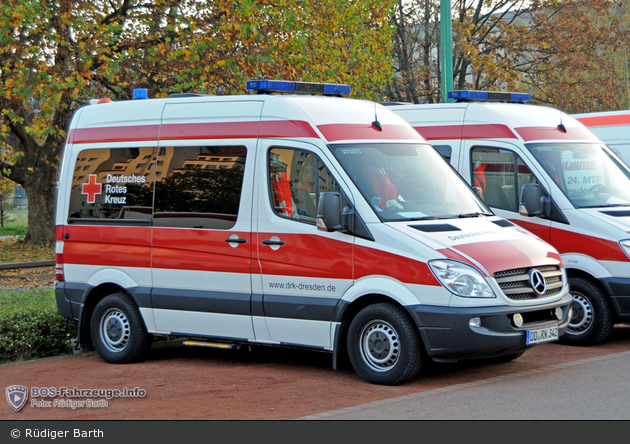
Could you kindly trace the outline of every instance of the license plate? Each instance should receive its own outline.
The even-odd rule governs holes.
[[[558,325],[553,327],[531,330],[527,330],[526,335],[526,343],[527,345],[540,343],[553,341],[558,340]]]

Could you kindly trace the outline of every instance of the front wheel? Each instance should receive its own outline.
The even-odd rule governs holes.
[[[421,369],[424,357],[424,350],[418,331],[413,322],[403,308],[391,303],[378,303],[364,308],[355,316],[350,325],[348,333],[348,352],[351,363],[358,375],[368,383],[383,385],[394,385],[406,382],[417,376]]]
[[[107,362],[120,364],[133,362],[141,359],[150,347],[151,337],[147,332],[135,302],[128,294],[118,293],[104,297],[95,307],[91,320],[91,335],[93,344],[100,357]]]
[[[597,285],[587,279],[581,278],[569,278],[570,292],[573,298],[572,307],[572,316],[570,320],[565,333],[559,338],[559,342],[572,345],[590,346],[598,344],[606,340],[612,331],[613,323],[611,310],[605,295]]]

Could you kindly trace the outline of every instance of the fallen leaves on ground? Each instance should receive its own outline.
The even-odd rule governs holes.
[[[54,288],[55,276],[55,266],[51,267],[4,270],[0,270],[0,291],[4,291],[27,290],[41,288]]]
[[[54,243],[50,242],[44,243],[29,243],[23,242],[21,238],[16,238],[0,239],[0,263],[10,263],[36,261],[47,260],[52,260],[55,258],[54,247]]]

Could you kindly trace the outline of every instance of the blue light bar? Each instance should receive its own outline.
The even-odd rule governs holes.
[[[526,93],[496,92],[465,90],[458,91],[450,91],[448,94],[448,98],[458,101],[480,101],[503,102],[517,102],[519,103],[531,101],[531,95]]]
[[[133,90],[133,99],[136,100],[143,99],[147,99],[148,97],[148,92],[146,88],[137,88]]]
[[[337,96],[350,94],[351,88],[349,85],[339,84],[299,82],[274,80],[251,80],[246,82],[246,90],[261,93],[286,92],[309,94],[316,94],[333,95]]]

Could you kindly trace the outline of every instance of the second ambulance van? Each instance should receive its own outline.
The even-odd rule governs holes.
[[[598,112],[579,114],[574,114],[571,116],[587,127],[627,164],[630,165],[630,110],[623,110],[619,111]]]
[[[573,296],[572,315],[567,331],[560,340],[569,344],[592,345],[603,341],[610,335],[614,323],[630,323],[630,172],[627,166],[598,138],[577,120],[556,109],[522,103],[531,99],[526,94],[473,91],[453,91],[452,96],[456,103],[419,105],[405,104],[391,104],[390,109],[412,124],[480,194],[496,214],[528,230],[551,244],[561,253]]]
[[[59,313],[78,322],[79,343],[92,344],[105,362],[124,363],[142,359],[154,335],[185,337],[210,346],[252,344],[307,348],[332,353],[334,368],[345,355],[365,382],[397,385],[416,376],[427,359],[447,361],[485,357],[516,358],[535,344],[559,339],[571,318],[567,278],[559,253],[553,247],[514,224],[493,214],[475,193],[407,122],[379,104],[336,96],[350,91],[346,86],[260,80],[247,82],[251,94],[236,96],[180,96],[94,104],[78,109],[71,120],[62,160],[56,218],[57,301]]]

